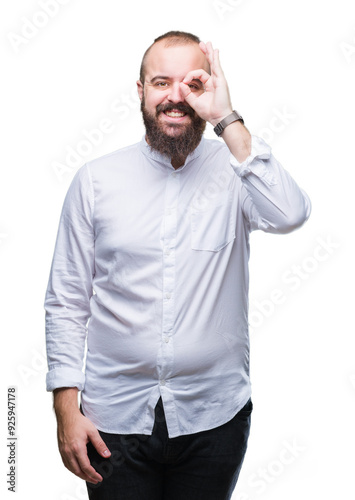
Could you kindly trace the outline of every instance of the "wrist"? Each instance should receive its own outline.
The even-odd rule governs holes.
[[[244,121],[242,117],[237,111],[234,110],[224,118],[214,127],[214,131],[218,137],[220,137],[226,128],[233,123],[240,121],[244,125]]]
[[[60,388],[53,391],[53,406],[57,419],[64,415],[75,412],[80,412],[79,408],[78,397],[78,389],[75,387],[71,388]]]
[[[240,164],[251,154],[251,150],[252,138],[247,128],[238,121],[235,121],[226,128],[221,135],[222,138],[228,147],[233,156],[234,156]]]
[[[230,108],[216,117],[212,118],[210,121],[213,127],[216,127],[218,124],[219,123],[232,113],[233,113],[233,109],[231,108]]]

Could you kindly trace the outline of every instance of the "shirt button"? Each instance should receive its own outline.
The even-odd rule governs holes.
[[[165,386],[166,384],[166,382],[163,378],[161,381],[160,379],[160,384],[161,386]]]
[[[166,299],[170,299],[171,298],[171,294],[169,292],[165,294]]]
[[[169,336],[165,336],[164,339],[165,343],[169,343],[170,340]]]
[[[165,251],[165,255],[169,256],[171,252],[170,249],[166,249]]]
[[[177,176],[176,172],[173,172],[172,175],[173,179],[174,178]]]

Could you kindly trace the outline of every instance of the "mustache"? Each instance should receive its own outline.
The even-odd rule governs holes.
[[[156,114],[157,116],[162,112],[170,111],[175,110],[185,113],[190,116],[194,116],[194,112],[193,108],[186,104],[180,103],[172,104],[174,103],[169,103],[167,104],[159,104],[156,109]]]

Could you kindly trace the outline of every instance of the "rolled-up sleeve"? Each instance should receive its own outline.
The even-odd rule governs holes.
[[[88,166],[84,165],[76,174],[68,191],[63,205],[44,305],[46,313],[46,339],[48,366],[46,381],[47,390],[51,391],[60,387],[76,387],[81,391],[84,387],[85,376],[83,372],[83,363],[87,330],[87,325],[90,315],[90,299],[92,295],[92,281],[94,274],[94,244],[93,215],[94,195]]]
[[[301,189],[290,175],[280,164],[271,153],[271,148],[260,137],[252,136],[251,154],[241,163],[232,155],[230,155],[230,162],[235,173],[242,179],[243,203],[243,212],[250,225],[251,230],[260,229],[266,232],[277,233],[288,233],[298,228],[309,218],[311,211],[311,203],[307,194]]]

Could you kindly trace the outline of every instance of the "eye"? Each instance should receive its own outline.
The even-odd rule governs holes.
[[[168,82],[157,82],[156,81],[155,86],[161,88],[166,88],[168,84],[166,83]]]
[[[193,91],[199,91],[203,89],[203,84],[200,82],[198,81],[194,82],[194,81],[189,84],[188,83],[189,88]]]

